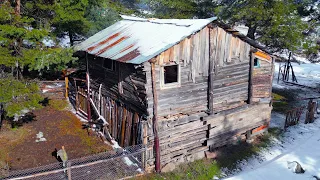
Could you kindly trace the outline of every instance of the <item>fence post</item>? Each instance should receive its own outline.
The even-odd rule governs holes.
[[[311,98],[310,101],[309,100],[307,109],[306,116],[305,124],[309,123],[313,123],[314,121],[314,117],[315,119],[314,114],[315,114],[316,102],[314,102]]]
[[[67,172],[68,180],[69,180],[73,179],[71,177],[71,162],[67,162]]]
[[[69,86],[68,88],[69,83],[67,75],[65,78],[65,98],[68,98],[68,90]]]

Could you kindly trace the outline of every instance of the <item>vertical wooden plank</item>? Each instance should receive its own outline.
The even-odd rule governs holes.
[[[129,119],[129,114],[131,113],[129,109],[127,109],[126,119],[126,123],[125,127],[126,125],[125,132],[124,143],[124,147],[127,147],[129,143],[128,144],[129,136],[130,136],[129,133],[129,122],[130,124]]]
[[[115,109],[116,111],[115,101],[112,100],[112,112],[111,110],[112,114],[111,113],[112,121],[112,128],[113,126],[112,134],[113,138],[114,137],[116,133],[116,129],[115,131],[116,127],[115,118],[115,111],[116,113]]]
[[[210,71],[208,68],[209,68],[210,55],[210,51],[209,48],[210,50],[209,43],[210,45],[209,29],[207,26],[205,29],[205,33],[204,37],[205,41],[204,59],[204,63],[205,62],[202,66],[203,66],[203,70],[204,76],[208,76],[208,75]]]
[[[197,59],[195,63],[196,64],[196,68],[195,77],[198,76],[199,73],[201,73],[201,61],[202,63],[201,56],[202,58],[201,53],[202,52],[201,45],[202,47],[201,40],[201,35],[202,29],[201,31],[197,33]]]
[[[191,78],[194,83],[195,83],[195,78],[197,70],[198,66],[197,66],[199,58],[199,33],[195,33],[197,34],[193,35],[192,42],[193,40],[192,45],[193,50],[192,54],[192,58],[190,62],[191,62]]]
[[[249,79],[249,87],[248,96],[248,100],[249,104],[253,104],[253,83],[252,85],[253,79],[254,64],[254,60],[255,56],[254,53],[251,53],[250,64]]]
[[[215,74],[214,72],[216,68],[216,56],[218,51],[217,50],[218,31],[218,27],[214,27],[216,28],[210,29],[209,34],[210,43],[209,46],[210,46],[209,49],[210,58],[209,63],[209,85],[208,83],[209,89],[209,97],[208,104],[209,112],[210,114],[214,113],[213,108],[213,101],[214,97],[213,93],[214,91],[213,86],[214,88],[213,82],[214,82],[213,78]]]
[[[123,110],[121,109],[123,108],[120,104],[118,107],[118,115],[117,120],[118,118],[118,122],[117,125],[118,123],[117,134],[117,139],[119,143],[121,140],[121,135],[122,121],[122,114]]]
[[[65,79],[65,98],[68,98],[69,82],[68,76],[66,76]]]
[[[173,61],[177,63],[178,64],[180,60],[180,44],[178,44],[174,46],[174,52],[173,57],[174,55],[173,60]]]
[[[203,75],[208,74],[204,72],[207,71],[208,71],[208,65],[207,67],[205,59],[206,43],[206,30],[205,28],[201,30],[200,37],[200,41],[199,58],[198,69],[198,73],[201,73]]]
[[[124,106],[123,111],[122,120],[121,135],[121,141],[120,143],[123,148],[124,144],[125,136],[126,122],[127,110]]]
[[[225,58],[225,54],[226,56],[225,52],[226,40],[227,34],[221,27],[220,29],[221,37],[220,44],[221,42],[220,49],[221,47],[220,52],[221,50],[219,61],[219,65],[220,67],[224,66]]]
[[[143,144],[146,145],[148,144],[148,124],[149,123],[145,122],[141,125],[143,125]]]
[[[114,137],[117,138],[118,126],[118,104],[116,101],[115,103],[114,110],[115,108],[114,115],[114,127],[115,125]]]
[[[189,65],[191,56],[191,49],[192,51],[191,42],[191,38],[187,38],[189,39],[186,39],[186,43],[184,45],[184,50],[185,48],[184,52],[184,56],[186,63],[186,65]]]
[[[223,58],[221,56],[222,50],[221,52],[222,46],[222,29],[218,27],[217,28],[217,42],[216,55],[214,61],[215,59],[215,72],[216,76],[218,74],[218,70],[221,65],[220,62],[222,61],[219,59]]]
[[[240,44],[240,60],[239,58],[240,62],[244,61],[244,57],[245,51],[244,49],[245,43],[241,41]]]
[[[159,54],[156,58],[156,63],[159,64],[160,62],[160,56]]]
[[[164,57],[165,59],[164,54],[164,53],[163,51],[160,55],[159,60],[159,64],[161,67],[164,63]]]
[[[170,52],[171,48],[167,49],[169,50],[164,51],[164,63],[168,63],[170,60]]]
[[[132,145],[136,145],[137,143],[138,133],[139,135],[138,131],[139,127],[138,129],[139,116],[138,113],[135,113],[134,116],[134,126],[133,126],[134,128],[132,136],[133,142],[132,140]]]
[[[130,110],[127,114],[127,120],[126,135],[125,146],[129,146],[130,145],[131,135],[131,131],[132,117],[132,113]]]

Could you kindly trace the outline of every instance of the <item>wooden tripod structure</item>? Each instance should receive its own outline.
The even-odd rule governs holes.
[[[279,68],[278,79],[278,84],[280,79],[281,77],[283,82],[289,82],[290,76],[290,71],[291,73],[291,81],[295,83],[298,83],[297,79],[294,72],[293,67],[291,63],[292,52],[290,52],[289,55],[289,57],[285,64],[281,66],[280,64]]]

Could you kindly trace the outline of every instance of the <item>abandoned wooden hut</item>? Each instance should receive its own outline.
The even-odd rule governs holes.
[[[204,152],[251,136],[261,132],[268,127],[272,108],[271,101],[271,95],[274,57],[269,54],[260,46],[252,40],[218,21],[214,17],[209,19],[146,19],[124,16],[122,20],[103,30],[76,46],[79,55],[87,59],[89,70],[91,95],[100,113],[109,123],[108,128],[112,137],[122,146],[128,146],[142,143],[148,146],[147,161],[147,169],[152,170],[156,164],[158,169],[201,158],[205,156]],[[157,139],[159,140],[160,147],[157,151]]]

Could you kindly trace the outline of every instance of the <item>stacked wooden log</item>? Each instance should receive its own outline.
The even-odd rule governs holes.
[[[159,123],[159,131],[161,155],[161,165],[164,166],[171,164],[177,165],[184,162],[192,161],[196,159],[203,158],[205,155],[205,151],[226,145],[236,141],[244,135],[249,130],[259,127],[268,125],[270,120],[270,113],[272,108],[267,104],[259,104],[255,105],[245,105],[238,108],[212,115],[201,112],[189,115],[179,115],[165,119],[162,119]],[[154,159],[153,138],[152,127],[147,128],[148,144],[149,149],[147,157],[149,168],[153,169]]]
[[[209,148],[203,145],[207,136],[208,125],[204,124],[202,117],[208,115],[205,113],[197,113],[190,115],[181,115],[169,118],[164,120],[164,119],[159,122],[159,132],[161,156],[161,164],[164,165],[172,162],[177,163],[189,161],[194,159],[194,155],[198,152],[202,152],[203,156],[200,158],[204,158],[204,151]],[[149,165],[153,165],[154,160],[153,151],[153,136],[152,129],[148,128],[148,143],[150,150],[148,160]]]

